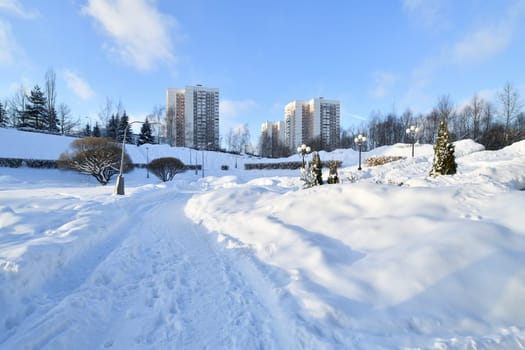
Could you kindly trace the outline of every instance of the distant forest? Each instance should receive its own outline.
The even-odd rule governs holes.
[[[352,127],[342,131],[341,136],[341,148],[347,148],[355,147],[354,139],[360,132],[367,137],[367,145],[369,149],[397,143],[409,143],[413,141],[435,145],[440,119],[446,119],[451,135],[451,141],[466,139],[471,139],[483,145],[489,150],[499,149],[518,141],[525,139],[525,122],[524,103],[517,90],[512,84],[507,83],[497,95],[496,101],[487,101],[478,95],[474,95],[467,104],[460,107],[455,106],[450,96],[443,96],[439,98],[435,107],[427,114],[416,114],[408,108],[401,116],[393,112],[384,115],[379,112],[372,113],[368,122],[359,127]],[[415,140],[405,131],[412,126],[419,127]]]
[[[342,130],[340,137],[340,148],[356,148],[354,138],[359,134],[364,134],[368,139],[363,149],[372,149],[380,146],[414,142],[435,144],[439,124],[442,119],[446,119],[451,135],[451,140],[471,139],[483,145],[489,150],[496,150],[521,140],[525,139],[525,123],[524,102],[515,85],[508,83],[496,94],[495,101],[489,101],[475,94],[469,102],[461,106],[456,106],[449,95],[439,97],[435,107],[427,114],[417,114],[408,108],[403,114],[374,112],[370,116],[368,122]],[[116,104],[108,98],[105,105],[100,108],[99,116],[105,125],[92,125],[89,121],[83,127],[80,118],[74,119],[68,106],[63,103],[57,104],[56,75],[52,69],[46,72],[43,90],[37,84],[29,93],[21,87],[12,97],[0,103],[0,127],[11,127],[36,131],[79,136],[105,136],[121,141],[127,129],[126,142],[132,142],[127,115],[120,101]],[[157,143],[164,139],[166,132],[163,107],[154,105],[153,112],[146,117],[146,130],[141,130],[142,143],[155,143],[155,133]],[[251,144],[248,125],[244,124],[242,128],[231,130],[220,138],[226,143],[227,151],[238,153],[243,152],[254,153],[255,147]],[[271,157],[282,157],[295,153],[295,150],[289,150],[280,142],[276,144],[261,137],[257,146],[260,155]],[[320,150],[318,140],[309,140],[308,145],[314,150]],[[406,132],[411,126],[418,127],[418,132],[415,136]],[[155,131],[150,130],[156,125]]]

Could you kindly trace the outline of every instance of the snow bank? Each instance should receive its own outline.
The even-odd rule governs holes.
[[[0,348],[163,348],[375,349],[525,349],[525,230],[523,219],[525,176],[525,140],[498,151],[486,151],[472,140],[456,142],[457,175],[428,178],[433,156],[432,146],[415,144],[415,157],[411,158],[411,145],[399,144],[363,152],[363,159],[375,155],[394,155],[406,158],[382,166],[357,168],[358,155],[355,149],[321,153],[321,160],[343,160],[339,173],[342,183],[302,190],[298,171],[285,170],[243,171],[244,157],[158,145],[126,147],[135,163],[163,156],[175,156],[189,164],[204,163],[204,172],[178,174],[173,182],[165,185],[139,168],[126,175],[126,196],[114,197],[112,183],[104,188],[88,176],[55,170],[0,168]],[[67,138],[0,129],[0,157],[56,159],[73,141]],[[229,165],[229,171],[220,170],[221,165]]]
[[[282,301],[298,319],[309,320],[308,327],[317,331],[326,349],[351,345],[358,348],[432,347],[437,343],[446,348],[461,348],[471,341],[484,347],[497,339],[513,344],[524,335],[523,330],[508,339],[504,337],[525,324],[525,307],[518,296],[525,292],[525,231],[518,211],[525,207],[523,193],[516,190],[516,183],[522,184],[525,171],[525,153],[519,144],[497,152],[487,152],[473,142],[459,142],[457,146],[460,174],[432,179],[427,176],[432,159],[422,156],[367,169],[342,185],[328,185],[305,190],[282,189],[277,181],[266,187],[257,182],[220,187],[192,198],[186,208],[187,215],[217,234],[220,241],[230,248],[250,248],[282,295]],[[398,156],[405,147],[398,145],[381,153]],[[345,175],[356,171],[343,169]],[[511,211],[504,203],[513,203]],[[399,175],[410,168],[409,175]]]

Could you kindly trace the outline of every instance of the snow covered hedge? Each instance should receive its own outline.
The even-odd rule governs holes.
[[[302,167],[302,161],[292,161],[290,162],[283,162],[261,163],[249,163],[245,164],[245,170],[257,170],[278,169],[284,169],[293,170],[298,169]],[[336,162],[338,168],[341,166],[343,162],[338,160],[334,160],[331,162]],[[329,167],[330,160],[327,162],[323,161],[322,164],[323,167]]]
[[[366,160],[366,165],[369,167],[382,165],[403,159],[407,158],[406,157],[398,156],[387,156],[384,155],[380,156],[376,156],[368,157]]]
[[[0,167],[19,168],[17,167],[26,166],[30,168],[46,168],[50,169],[53,168],[57,168],[57,164],[56,161],[52,160],[25,159],[16,158],[0,158]]]
[[[171,181],[175,175],[184,171],[186,166],[178,158],[170,157],[164,157],[155,159],[148,164],[149,170],[161,180],[164,182]]]

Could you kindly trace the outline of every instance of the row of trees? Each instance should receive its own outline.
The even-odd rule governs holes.
[[[20,87],[13,96],[5,101],[4,103],[0,102],[0,127],[7,127],[28,128],[36,130],[57,133],[68,134],[79,125],[79,122],[72,119],[69,107],[63,103],[57,104],[56,73],[51,69],[46,72],[44,86],[43,90],[37,83],[28,93],[24,87]]]
[[[57,104],[56,73],[51,69],[46,72],[43,90],[38,84],[28,92],[22,85],[11,98],[6,99],[2,104],[0,100],[0,127],[8,127],[77,136],[107,137],[121,142],[124,136],[124,130],[126,130],[126,142],[131,143],[133,139],[128,116],[120,100],[116,104],[108,97],[98,113],[102,126],[97,122],[93,125],[89,122],[82,128],[80,118],[73,119],[70,108],[64,103]],[[150,143],[154,142],[152,126],[149,120],[154,120],[156,125],[161,126],[163,121],[163,107],[155,106],[151,114],[146,118],[138,140],[138,144]],[[160,139],[160,134],[162,127],[157,127],[157,140]]]
[[[353,127],[343,131],[341,137],[341,148],[355,147],[354,140],[355,136],[361,132],[367,133],[368,147],[373,148],[385,145],[390,145],[401,142],[411,142],[410,136],[404,131],[412,125],[419,126],[418,140],[422,143],[435,144],[440,121],[444,118],[450,130],[450,139],[454,141],[464,139],[471,139],[482,144],[488,149],[498,149],[517,141],[525,139],[525,121],[524,104],[516,88],[508,82],[497,95],[497,105],[475,94],[469,102],[460,107],[456,107],[449,96],[440,97],[435,107],[427,114],[415,114],[410,110],[406,110],[402,115],[397,115],[393,112],[383,116],[380,112],[373,113],[368,123],[360,128]]]

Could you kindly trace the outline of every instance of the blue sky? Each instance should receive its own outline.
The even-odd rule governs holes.
[[[257,141],[260,124],[266,120],[283,120],[284,105],[293,100],[305,100],[320,96],[341,101],[343,128],[360,124],[374,111],[402,113],[407,107],[416,112],[428,112],[440,96],[448,94],[458,106],[477,94],[495,102],[497,93],[506,82],[512,82],[525,98],[525,0],[382,0],[362,1],[346,0],[320,1],[152,0],[0,0],[0,99],[10,98],[22,84],[27,90],[38,84],[43,88],[45,72],[51,67],[57,74],[57,101],[68,104],[74,116],[95,121],[107,98],[121,102],[132,119],[142,120],[157,105],[165,105],[165,88],[198,84],[221,89],[221,134],[240,123],[249,123],[253,142]]]

